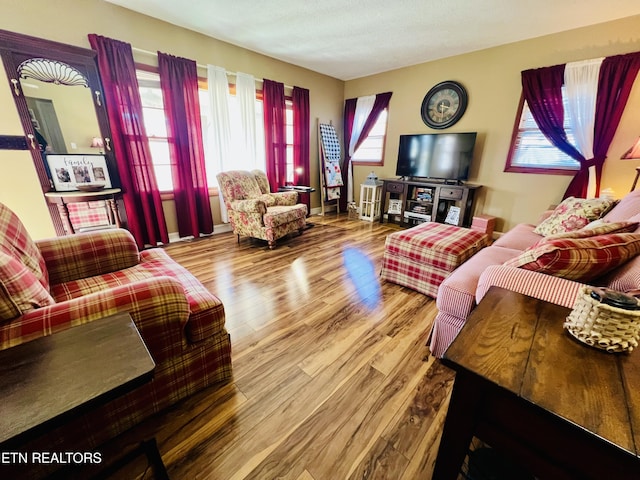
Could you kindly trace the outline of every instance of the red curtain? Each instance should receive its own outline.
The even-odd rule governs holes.
[[[89,33],[88,37],[92,48],[96,51],[99,71],[103,87],[112,137],[111,146],[117,163],[123,191],[123,200],[127,217],[127,226],[140,248],[149,245],[155,246],[160,242],[165,243],[169,242],[162,204],[153,169],[152,159],[143,120],[142,106],[139,94],[134,61],[130,44]]]
[[[345,192],[349,181],[348,170],[348,166],[351,160],[349,154],[349,146],[354,124],[357,98],[353,98],[345,100],[345,105],[343,123],[343,133],[344,153],[343,162],[341,166],[341,174],[344,186],[342,189],[341,195],[339,201],[340,209],[346,212],[348,200]]]
[[[266,79],[263,80],[263,99],[265,143],[266,165],[266,174],[270,184],[271,191],[277,191],[279,186],[284,186],[286,182],[286,145],[285,122],[285,107],[284,84]]]
[[[345,106],[343,122],[345,153],[343,163],[341,167],[341,172],[344,184],[343,193],[346,191],[349,181],[348,174],[348,168],[351,161],[349,154],[349,145],[352,134],[357,102],[357,98],[345,100]],[[386,93],[377,94],[374,103],[372,110],[364,124],[362,131],[356,142],[354,152],[358,148],[367,137],[377,121],[379,116],[384,110],[388,108],[392,92],[384,92]],[[340,197],[340,209],[346,212],[347,204],[347,196],[343,194]]]
[[[601,66],[598,84],[598,96],[596,100],[596,106],[594,132],[594,145],[593,149],[595,162],[597,184],[596,189],[596,195],[599,195],[600,180],[604,163],[611,143],[625,108],[635,80],[640,69],[640,52],[630,54],[614,56],[605,58]],[[574,182],[578,183],[577,174],[564,196],[579,196],[572,193],[578,189],[572,190]],[[588,179],[583,181],[585,194]]]
[[[568,155],[580,162],[584,160],[580,152],[568,142],[564,128],[564,114],[562,88],[564,81],[565,64],[555,66],[529,70],[522,72],[523,95],[540,130],[551,143]]]
[[[209,197],[205,165],[198,90],[197,67],[195,61],[158,52],[159,71],[165,111],[170,152],[172,163],[173,190],[177,214],[179,235],[183,237],[190,236],[199,237],[201,233],[211,233],[213,229],[213,221]]]
[[[310,121],[309,90],[304,88],[294,86],[292,95],[293,111],[293,127],[294,143],[293,162],[294,168],[293,183],[296,185],[310,186],[310,165],[309,161],[310,145]],[[310,195],[304,195],[305,202],[310,212]]]
[[[580,168],[570,183],[564,194],[564,198],[572,197],[585,198],[587,194],[590,167],[595,166],[596,197],[599,193],[602,170],[608,150],[625,108],[632,87],[640,66],[640,51],[636,53],[605,58],[600,69],[595,114],[593,158],[585,159],[568,141],[563,127],[564,113],[561,87],[564,81],[564,64],[555,66],[523,71],[522,75],[523,95],[540,130],[550,141],[553,145],[580,162]]]

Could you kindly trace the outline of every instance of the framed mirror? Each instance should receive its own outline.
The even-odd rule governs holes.
[[[103,155],[111,184],[115,187],[120,187],[116,164],[111,148],[111,137],[102,89],[95,59],[95,51],[7,31],[0,29],[0,52],[13,96],[43,193],[54,190],[54,184],[47,160],[47,155]],[[63,235],[65,230],[55,205],[48,205],[56,233]]]

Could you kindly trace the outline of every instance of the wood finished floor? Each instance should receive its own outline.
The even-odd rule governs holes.
[[[379,279],[385,237],[397,227],[346,219],[346,215],[311,216],[314,226],[300,235],[282,240],[272,252],[261,242],[244,238],[239,244],[231,233],[169,245],[166,252],[190,271],[224,302],[233,351],[233,380],[225,386],[204,390],[145,422],[107,445],[103,452],[106,460],[131,448],[141,437],[155,435],[171,479],[261,480],[272,479],[314,480],[367,479],[417,480],[430,479],[454,376],[430,355],[425,345],[435,313],[435,302],[418,293]],[[146,464],[144,457],[131,463],[111,478],[140,478]]]

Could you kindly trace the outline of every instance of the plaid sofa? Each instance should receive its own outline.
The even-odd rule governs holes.
[[[208,386],[228,380],[231,376],[230,339],[225,327],[224,305],[190,273],[174,261],[161,248],[139,251],[131,234],[123,229],[104,230],[38,241],[33,241],[16,215],[0,202],[0,349],[10,348],[22,343],[119,312],[129,312],[156,364],[153,380],[129,393],[73,420],[25,447],[25,451],[89,451],[149,416]]]
[[[307,205],[297,203],[298,193],[294,191],[271,193],[266,175],[261,170],[245,171],[238,170],[218,173],[217,178],[233,231],[238,237],[238,242],[241,235],[266,240],[271,249],[275,248],[276,241],[290,233],[297,232],[302,233],[306,225]]]

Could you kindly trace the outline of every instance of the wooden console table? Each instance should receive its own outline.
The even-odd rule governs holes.
[[[537,477],[559,479],[579,478],[584,479],[637,479],[640,471],[640,351],[629,354],[610,354],[579,343],[562,329],[569,309],[493,286],[468,319],[460,333],[444,355],[442,362],[457,372],[433,476],[437,480],[457,478],[472,437],[476,437],[525,466]]]
[[[49,192],[45,193],[45,197],[49,203],[57,205],[60,217],[68,234],[74,234],[75,230],[70,219],[67,204],[70,203],[98,201],[104,200],[107,205],[107,213],[111,224],[119,228],[121,227],[121,222],[117,206],[116,201],[121,195],[121,188],[110,188],[92,192],[73,191],[63,192]]]
[[[382,210],[379,222],[384,223],[384,214],[388,212],[389,197],[392,195],[401,201],[401,211],[397,214],[388,214],[389,222],[396,215],[399,223],[405,226],[413,226],[424,221],[438,221],[443,222],[447,214],[447,207],[456,206],[460,209],[457,223],[451,223],[459,226],[470,227],[475,206],[476,193],[481,187],[480,185],[464,184],[449,184],[442,182],[432,182],[415,180],[395,179],[383,179],[381,203]],[[418,199],[418,193],[430,193],[426,199]],[[421,210],[417,213],[413,210]]]

